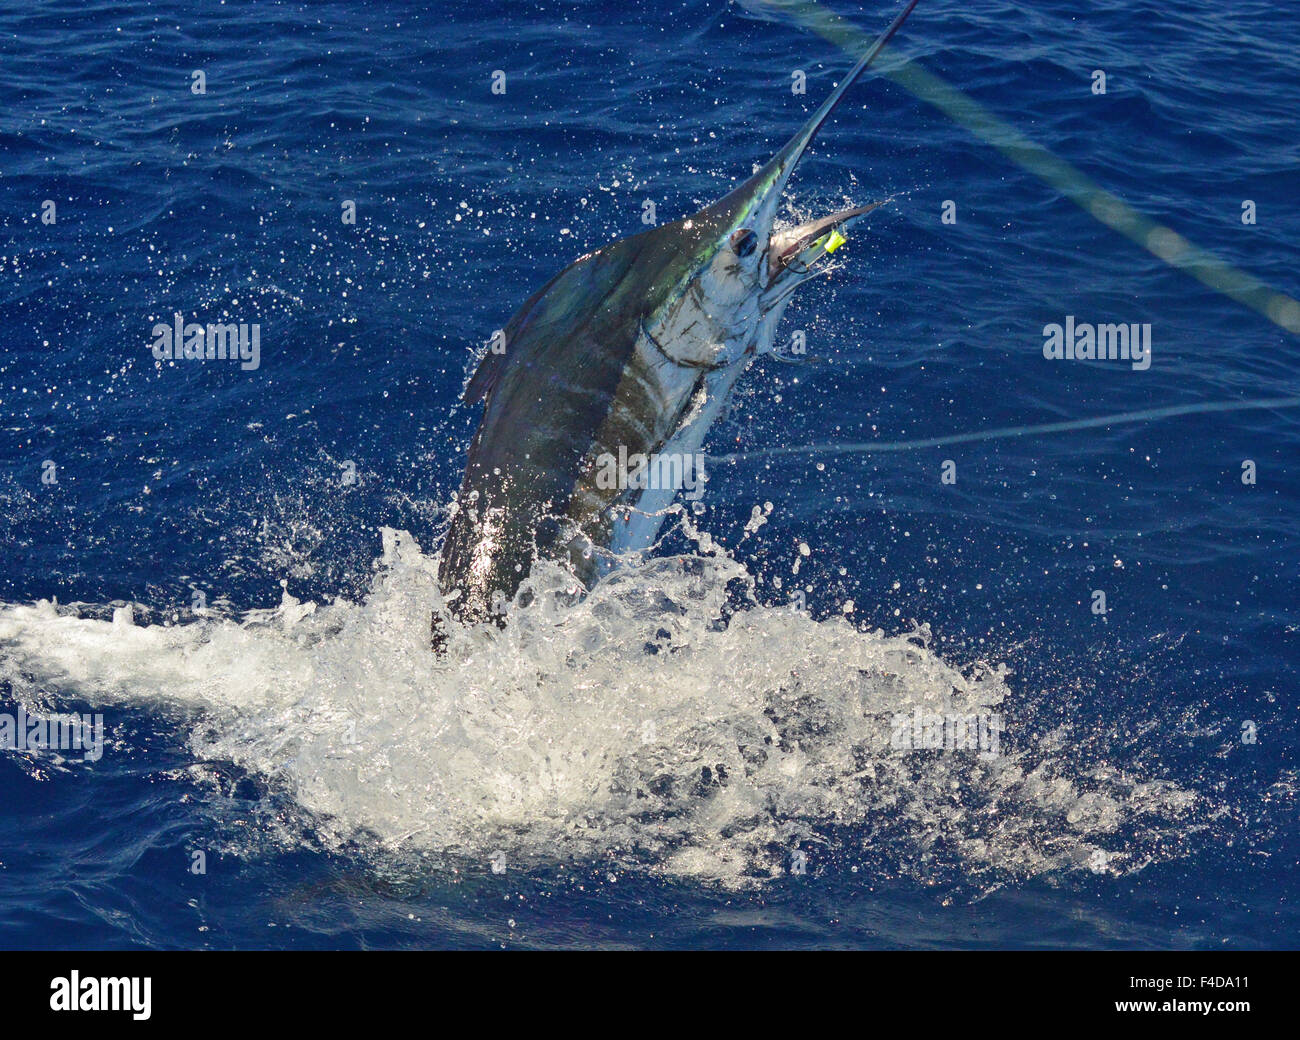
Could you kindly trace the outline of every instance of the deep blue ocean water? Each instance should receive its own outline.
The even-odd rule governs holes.
[[[418,597],[420,562],[392,548],[396,529],[435,551],[476,414],[455,404],[475,355],[533,289],[578,255],[638,229],[646,198],[670,221],[717,197],[779,147],[851,61],[796,20],[753,3],[318,4],[32,3],[0,9],[0,602],[51,607],[0,614],[0,714],[102,712],[109,737],[101,760],[37,749],[0,751],[0,945],[7,947],[1283,947],[1298,940],[1296,656],[1300,639],[1300,409],[1261,407],[889,453],[752,457],[715,466],[697,525],[726,546],[753,580],[757,604],[685,654],[649,653],[635,625],[536,659],[484,655],[423,681],[409,657],[420,623],[391,590]],[[756,364],[708,446],[717,454],[799,445],[921,439],[1194,403],[1297,394],[1297,336],[1140,249],[895,82],[872,76],[855,87],[794,181],[794,204],[815,210],[891,197],[850,239],[841,270],[790,307],[818,362]],[[1299,297],[1300,11],[1260,2],[922,3],[895,46],[1150,217],[1288,296]],[[988,667],[1005,669],[1003,757],[991,766],[941,752],[884,767],[867,751],[851,684],[870,673],[882,718]],[[261,366],[154,362],[151,328],[179,311],[189,320],[260,323]],[[1152,367],[1045,360],[1042,329],[1065,319],[1152,324]],[[782,764],[759,776],[699,766],[732,753],[764,719],[781,730]],[[656,722],[653,739],[610,735],[624,695]],[[872,33],[896,5],[837,1],[830,6]],[[626,805],[628,774],[659,783],[653,815]],[[321,735],[343,716],[361,721],[343,752]],[[745,538],[742,527],[767,502],[769,522]],[[807,72],[807,96],[791,93],[791,70]],[[804,587],[810,618],[785,606]],[[698,551],[678,534],[663,553]]]

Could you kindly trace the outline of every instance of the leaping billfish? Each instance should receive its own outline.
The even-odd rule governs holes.
[[[772,352],[777,324],[795,288],[822,272],[850,226],[879,204],[857,206],[779,232],[773,229],[784,190],[797,163],[846,92],[900,27],[918,2],[911,0],[793,138],[745,183],[693,215],[615,242],[575,260],[532,295],[503,329],[502,348],[487,352],[463,392],[466,405],[484,404],[439,562],[439,583],[452,614],[466,624],[498,620],[538,559],[556,560],[589,588],[620,553],[651,547],[678,489],[661,481],[601,479],[605,459],[693,458],[743,370],[759,355]],[[440,615],[434,614],[434,644],[443,644]]]

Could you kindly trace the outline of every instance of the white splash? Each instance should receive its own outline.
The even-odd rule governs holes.
[[[384,554],[363,603],[303,604],[286,593],[278,609],[164,625],[136,625],[128,610],[101,621],[50,603],[0,607],[0,678],[34,709],[70,700],[154,711],[181,718],[183,738],[197,761],[228,763],[253,775],[294,805],[319,845],[362,849],[377,856],[487,857],[499,852],[517,863],[593,862],[741,885],[795,870],[867,869],[925,877],[946,871],[1020,876],[1059,869],[1139,869],[1151,856],[1138,847],[1101,848],[1122,829],[1175,832],[1198,797],[1169,784],[1145,782],[1109,764],[1075,777],[1052,756],[1053,735],[1031,742],[1010,717],[996,758],[959,751],[900,751],[891,746],[892,719],[916,709],[947,715],[1005,713],[1010,693],[1004,669],[979,664],[963,674],[928,649],[925,630],[906,638],[858,630],[843,614],[824,620],[746,600],[751,575],[724,552],[644,561],[612,574],[575,605],[565,576],[541,568],[525,586],[534,599],[513,611],[505,630],[453,628],[445,658],[430,654],[429,612],[440,604],[435,564],[405,532],[384,531]]]

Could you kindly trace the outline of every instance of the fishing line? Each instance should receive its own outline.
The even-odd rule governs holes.
[[[1300,301],[1276,290],[1254,276],[1240,270],[1176,232],[1141,213],[1064,160],[1028,137],[949,83],[912,61],[886,63],[878,72],[934,107],[1063,195],[1101,223],[1121,234],[1165,263],[1193,277],[1206,286],[1246,306],[1289,333],[1300,334]],[[813,0],[757,0],[764,8],[782,13],[852,55],[860,53],[872,37]]]
[[[1207,402],[1120,413],[1083,419],[1033,425],[1003,427],[983,431],[912,440],[784,446],[709,456],[711,462],[735,462],[784,456],[807,455],[871,454],[897,452],[1000,439],[1066,432],[1115,425],[1127,424],[1191,414],[1300,407],[1300,396],[1252,399],[1243,401]]]
[[[1061,158],[1034,141],[947,82],[922,68],[916,60],[887,64],[879,72],[933,106],[1058,191],[1103,224],[1120,233],[1166,263],[1253,310],[1289,333],[1300,333],[1300,303],[1189,241],[1183,236],[1145,216]],[[718,462],[801,455],[879,454],[1019,437],[1051,434],[1194,414],[1300,407],[1300,396],[1172,406],[1062,422],[1010,427],[915,440],[784,446],[709,457]],[[814,0],[758,0],[762,6],[785,15],[852,54],[859,53],[871,37]]]

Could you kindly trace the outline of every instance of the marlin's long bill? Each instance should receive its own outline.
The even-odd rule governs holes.
[[[774,229],[783,192],[796,165],[851,85],[867,69],[917,4],[912,0],[788,143],[745,183],[692,216],[612,243],[575,261],[528,298],[465,387],[465,402],[484,405],[439,563],[439,581],[453,614],[468,623],[499,619],[538,559],[555,560],[587,587],[623,552],[652,546],[665,512],[683,486],[698,490],[691,464],[739,376],[757,356],[771,352],[777,326],[794,289],[829,269],[829,257],[845,240],[843,232],[876,206],[856,206],[792,228]],[[442,643],[440,618],[434,617],[435,643]]]
[[[912,12],[919,0],[909,0],[905,7],[850,70],[822,104],[791,139],[753,179],[781,178],[782,189],[802,156],[849,89],[869,67]]]

